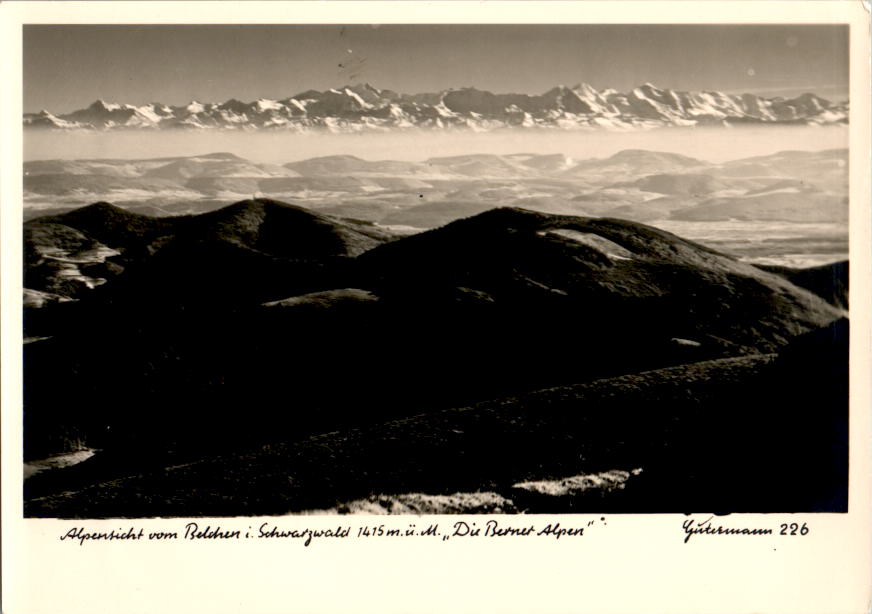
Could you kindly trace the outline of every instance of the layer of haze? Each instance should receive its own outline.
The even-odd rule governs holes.
[[[577,159],[606,157],[624,149],[641,149],[673,152],[715,163],[785,150],[815,150],[848,147],[848,128],[843,126],[828,127],[792,127],[667,129],[623,133],[592,131],[559,132],[543,131],[502,131],[490,133],[434,132],[359,134],[331,134],[251,133],[211,131],[195,132],[26,132],[24,142],[24,160],[55,159],[122,158],[140,159],[158,157],[187,156],[218,152],[230,152],[256,162],[283,163],[327,155],[352,155],[369,160],[385,159],[419,161],[432,157],[481,153],[499,154],[530,153],[541,154],[562,153]]]

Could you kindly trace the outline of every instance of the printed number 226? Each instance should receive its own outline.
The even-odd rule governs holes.
[[[803,536],[809,534],[809,529],[805,522],[801,526],[796,523],[792,523],[790,524],[781,524],[781,530],[780,535],[789,535],[793,536],[797,535],[801,535]]]

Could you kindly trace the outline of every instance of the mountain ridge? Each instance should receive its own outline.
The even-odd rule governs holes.
[[[100,98],[89,106],[66,114],[55,114],[47,110],[23,114],[24,127],[67,130],[174,129],[269,130],[351,132],[419,129],[490,131],[503,128],[592,129],[645,129],[668,126],[691,126],[747,124],[843,124],[848,122],[848,102],[835,103],[809,92],[793,98],[765,98],[751,93],[729,94],[717,91],[683,91],[660,88],[648,82],[625,93],[610,89],[600,91],[583,82],[571,88],[561,85],[538,95],[491,92],[470,87],[448,89],[431,93],[407,94],[377,88],[367,83],[320,91],[310,90],[279,100],[261,98],[247,103],[234,98],[218,103],[193,101],[186,105],[108,103]]]

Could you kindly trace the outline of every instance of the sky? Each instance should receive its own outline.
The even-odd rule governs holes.
[[[185,104],[191,101],[218,102],[233,98],[250,101],[260,98],[283,99],[309,89],[320,90],[363,82],[408,94],[471,86],[499,93],[540,94],[555,86],[586,82],[599,89],[610,88],[625,91],[646,82],[677,90],[710,90],[786,97],[808,92],[839,101],[848,97],[848,27],[835,25],[520,25],[385,25],[325,26],[275,25],[252,26],[30,25],[24,26],[24,111],[67,113],[101,99],[111,102]]]

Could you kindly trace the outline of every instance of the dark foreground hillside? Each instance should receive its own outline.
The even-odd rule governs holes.
[[[847,511],[847,372],[843,349],[848,335],[844,321],[799,341],[781,356],[763,355],[709,361],[546,390],[362,428],[345,430],[134,474],[101,483],[99,459],[70,468],[64,482],[33,478],[33,495],[26,504],[27,515],[68,517],[273,515],[311,511],[383,513],[604,512],[782,512]],[[837,339],[836,350],[822,351],[830,339]]]
[[[568,502],[525,504],[511,489],[516,483],[642,469],[598,506],[627,511],[684,511],[700,507],[752,511],[840,510],[844,503],[847,324],[834,324],[844,311],[786,279],[666,232],[625,220],[548,215],[519,209],[497,209],[418,235],[398,239],[372,224],[322,215],[276,201],[252,200],[198,216],[155,220],[102,204],[26,223],[25,457],[31,460],[84,447],[100,450],[80,465],[36,475],[25,483],[27,514],[68,516],[273,514],[357,504],[374,494],[495,492],[503,511],[535,510]],[[753,472],[781,476],[754,481]]]
[[[848,261],[841,261],[835,263],[800,269],[782,266],[771,266],[759,265],[761,269],[784,276],[795,285],[805,288],[822,297],[835,306],[846,309],[848,308],[848,291],[849,265]]]

